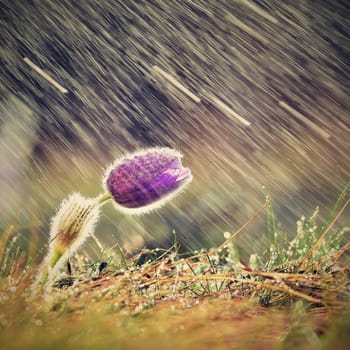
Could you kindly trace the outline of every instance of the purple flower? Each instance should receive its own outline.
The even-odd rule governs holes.
[[[130,154],[115,162],[107,171],[104,181],[108,191],[112,196],[119,210],[129,213],[142,213],[159,207],[183,190],[189,184],[192,179],[191,171],[187,168],[184,168],[181,163],[182,155],[178,152],[169,148],[152,148]]]

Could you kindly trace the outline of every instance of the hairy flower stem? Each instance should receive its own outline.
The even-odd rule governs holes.
[[[61,257],[63,255],[62,252],[58,251],[54,251],[53,255],[48,264],[49,265],[45,267],[42,273],[42,276],[40,282],[44,285],[46,282],[48,278],[49,272],[49,268],[53,268],[57,262]]]
[[[105,193],[97,199],[98,206],[99,205],[100,205],[107,201],[108,200],[113,198],[113,196],[109,193],[107,192]]]

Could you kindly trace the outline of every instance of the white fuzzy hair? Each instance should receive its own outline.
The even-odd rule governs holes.
[[[62,267],[67,260],[84,242],[93,232],[99,217],[99,207],[97,202],[97,198],[84,198],[80,193],[74,192],[69,195],[69,197],[63,200],[56,211],[56,215],[52,219],[51,224],[49,245],[47,254],[40,267],[35,284],[40,283],[44,270],[48,267],[48,279],[47,284],[50,285],[54,280]],[[67,234],[67,230],[71,230],[73,228],[77,230],[77,236],[65,247],[58,243],[60,233]],[[50,268],[49,264],[57,249],[63,251],[61,256],[53,268]],[[81,216],[83,212],[85,216]]]

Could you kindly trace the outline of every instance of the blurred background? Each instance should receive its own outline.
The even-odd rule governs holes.
[[[236,231],[265,202],[264,185],[270,194],[280,228],[294,235],[296,222],[301,215],[309,216],[319,204],[322,217],[326,216],[350,177],[350,6],[348,1],[208,0],[167,1],[163,0],[99,1],[0,0],[0,70],[0,228],[2,233],[15,219],[17,232],[25,244],[39,233],[38,249],[47,242],[50,219],[59,203],[73,190],[88,196],[96,196],[102,192],[101,178],[106,167],[116,158],[142,147],[167,146],[180,150],[184,155],[183,164],[192,170],[194,179],[187,192],[156,212],[139,217],[128,217],[115,211],[111,204],[106,205],[95,236],[107,247],[119,242],[128,251],[145,246],[171,246],[174,232],[185,250],[217,245],[223,241],[223,233]],[[265,218],[263,214],[239,237],[239,244],[251,253],[262,245],[266,238]],[[349,224],[349,209],[342,217],[339,225]],[[96,249],[94,240],[89,240],[91,250]]]

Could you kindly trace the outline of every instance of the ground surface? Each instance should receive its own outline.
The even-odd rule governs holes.
[[[349,98],[350,9],[347,1],[186,1],[59,1],[11,1],[1,0],[1,57],[1,188],[8,200],[1,203],[1,219],[5,227],[19,209],[28,222],[36,216],[40,222],[47,222],[57,204],[71,191],[80,191],[86,195],[96,195],[101,191],[100,178],[106,165],[127,150],[156,145],[166,145],[180,149],[185,154],[184,163],[192,169],[195,179],[186,197],[141,222],[145,237],[162,239],[175,228],[180,239],[193,246],[209,241],[210,245],[216,244],[223,232],[241,225],[264,199],[260,189],[265,184],[274,197],[275,210],[282,213],[286,224],[294,224],[298,216],[312,210],[320,203],[326,212],[344,186],[350,171]],[[141,229],[138,219],[116,218],[112,213],[103,231],[126,237]],[[24,58],[41,68],[61,85],[59,89],[34,70]],[[26,198],[26,207],[20,206],[24,193]]]

